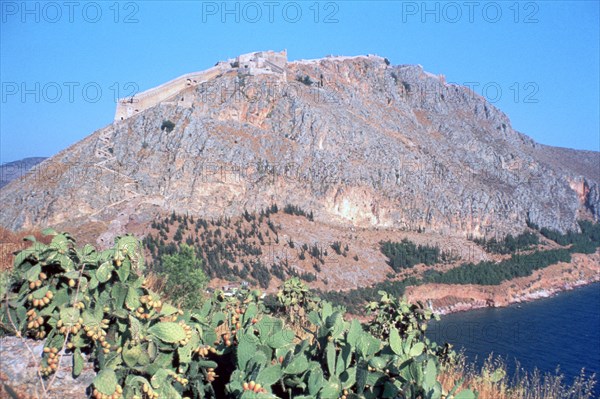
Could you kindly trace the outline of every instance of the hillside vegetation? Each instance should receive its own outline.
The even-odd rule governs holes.
[[[346,320],[342,309],[313,297],[298,278],[287,281],[278,294],[276,309],[266,309],[259,291],[239,291],[231,297],[219,292],[198,307],[178,309],[147,288],[143,278],[144,262],[138,241],[130,236],[118,238],[113,249],[97,252],[90,244],[78,249],[71,235],[47,231],[53,238],[48,246],[30,237],[31,246],[16,255],[13,279],[2,306],[1,325],[7,333],[46,340],[42,358],[38,360],[40,378],[45,379],[44,394],[50,391],[64,351],[73,353],[72,373],[81,374],[85,353],[95,364],[98,372],[88,392],[95,399],[142,398],[284,398],[422,398],[437,399],[448,396],[458,399],[476,398],[477,394],[457,384],[450,392],[445,392],[439,380],[442,365],[452,360],[452,355],[446,346],[439,346],[425,337],[426,323],[433,315],[420,304],[410,305],[381,292],[379,301],[368,304],[373,319],[362,326],[357,320]]]
[[[318,279],[326,262],[331,262],[340,257],[347,258],[349,249],[348,243],[337,241],[329,243],[302,242],[297,238],[290,238],[286,240],[280,236],[281,228],[271,217],[279,213],[313,221],[312,212],[304,210],[296,206],[288,204],[281,211],[276,204],[258,212],[244,212],[241,217],[235,218],[204,219],[175,214],[151,222],[151,230],[142,241],[149,255],[149,269],[159,274],[163,272],[161,264],[164,256],[176,253],[182,244],[192,246],[198,259],[202,261],[203,269],[209,278],[225,280],[233,282],[245,282],[264,289],[268,289],[274,277],[280,282],[289,278],[297,277],[307,282],[312,282]],[[273,253],[275,247],[281,247],[286,258],[280,259],[268,255]],[[359,259],[355,256],[349,262],[356,263]],[[327,285],[326,276],[319,278]],[[268,263],[263,260],[270,259]]]
[[[543,269],[560,262],[570,262],[574,253],[594,253],[600,246],[600,224],[587,221],[579,221],[581,232],[569,232],[562,234],[555,231],[542,230],[540,233],[545,237],[551,239],[557,244],[566,246],[565,248],[541,250],[535,249],[514,251],[509,258],[494,262],[487,261],[476,263],[465,263],[445,271],[428,270],[424,272],[422,278],[411,277],[401,280],[390,280],[378,283],[371,287],[359,288],[346,291],[322,291],[320,295],[335,304],[346,306],[351,313],[360,314],[362,304],[374,297],[376,292],[380,290],[385,290],[396,295],[403,295],[405,288],[409,286],[430,283],[492,285],[498,285],[507,280],[531,275],[534,271]],[[522,240],[518,238],[516,242],[527,243],[523,245],[519,244],[515,247],[528,248],[538,239],[532,239],[528,236]],[[511,238],[500,243],[514,242]],[[500,244],[501,248],[506,248],[506,244]],[[498,248],[498,244],[494,244],[494,248]]]
[[[290,278],[297,277],[309,284],[319,296],[339,306],[344,306],[350,313],[361,314],[364,304],[374,299],[381,290],[397,296],[402,296],[406,287],[430,283],[453,284],[496,285],[516,278],[525,277],[560,262],[569,263],[574,253],[592,254],[600,247],[600,225],[585,221],[579,221],[580,232],[569,231],[563,234],[547,229],[535,230],[537,226],[531,225],[530,230],[514,237],[510,235],[500,239],[481,239],[472,241],[500,259],[475,262],[464,262],[454,253],[445,251],[435,244],[417,244],[407,239],[381,241],[376,245],[387,261],[387,278],[374,284],[351,289],[339,290],[338,285],[328,286],[329,269],[362,271],[364,260],[358,253],[357,242],[333,241],[327,244],[303,241],[295,236],[293,231],[283,229],[273,216],[284,214],[304,220],[316,229],[316,222],[309,222],[311,212],[287,204],[282,212],[276,204],[268,208],[256,213],[244,212],[241,217],[210,220],[174,214],[158,219],[151,224],[152,229],[143,241],[149,255],[149,269],[157,275],[164,275],[163,257],[177,253],[183,245],[191,245],[208,278],[217,281],[225,280],[238,285],[244,283],[273,292],[273,287]],[[279,252],[286,256],[273,256],[276,248],[284,248]]]
[[[564,387],[559,376],[542,378],[537,374],[528,374],[515,381],[507,380],[503,365],[488,363],[477,372],[446,345],[440,345],[426,338],[427,322],[434,316],[422,303],[409,304],[395,295],[382,290],[364,308],[369,316],[366,322],[346,318],[345,309],[318,298],[296,277],[284,282],[273,301],[263,303],[261,291],[241,289],[232,294],[218,291],[211,296],[202,293],[206,279],[184,279],[199,263],[192,248],[184,244],[181,251],[167,256],[171,298],[178,296],[183,308],[174,306],[160,294],[148,288],[140,242],[132,236],[118,237],[113,248],[99,252],[89,244],[79,249],[69,234],[48,230],[43,233],[52,239],[47,245],[32,236],[27,238],[30,245],[16,255],[8,284],[0,293],[3,297],[0,327],[4,333],[46,341],[41,359],[31,355],[38,366],[43,396],[51,395],[54,377],[61,367],[69,368],[75,377],[81,373],[86,358],[94,363],[97,374],[86,394],[95,399],[214,398],[319,398],[485,399],[591,399],[595,380],[582,377],[571,387]],[[597,226],[586,226],[577,242],[597,238]],[[73,364],[60,364],[64,353],[72,354]]]

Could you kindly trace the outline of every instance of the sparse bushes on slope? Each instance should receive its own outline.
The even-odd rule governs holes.
[[[311,78],[307,75],[303,75],[305,76],[299,76],[295,79],[298,81],[308,86],[310,86],[314,83]]]
[[[235,219],[225,218],[213,219],[193,218],[187,215],[179,215],[173,212],[168,216],[152,221],[151,226],[154,230],[144,237],[143,242],[149,254],[149,269],[159,275],[165,274],[160,260],[165,255],[173,255],[179,252],[183,243],[193,248],[196,256],[202,264],[202,269],[209,278],[218,278],[230,281],[244,281],[255,287],[267,288],[273,276],[282,280],[297,276],[308,282],[317,281],[321,267],[334,252],[318,244],[296,243],[291,237],[287,243],[290,257],[297,254],[299,260],[305,260],[311,256],[316,274],[289,266],[287,258],[264,265],[263,250],[265,246],[280,244],[280,227],[270,216],[279,212],[278,206],[274,204],[258,212],[244,211],[240,218]],[[286,205],[284,213],[304,217],[312,221],[312,213],[293,205]],[[347,244],[340,249],[343,256],[347,255],[349,248]]]
[[[580,221],[581,233],[570,232],[563,234],[542,228],[540,233],[547,238],[551,239],[561,245],[570,245],[569,249],[558,249],[542,251],[536,251],[529,254],[513,254],[510,259],[503,260],[499,262],[481,262],[477,264],[470,263],[454,268],[443,273],[433,272],[427,274],[426,282],[431,282],[451,284],[466,284],[497,285],[514,278],[528,276],[535,271],[560,262],[570,262],[572,253],[594,253],[600,245],[600,224],[593,224],[587,221]],[[507,248],[506,243],[513,242],[517,251],[521,245],[528,243],[534,244],[536,240],[530,236],[521,235],[515,240],[504,240],[501,246],[503,251]]]
[[[569,248],[546,250],[538,250],[527,254],[515,253],[508,259],[498,262],[483,261],[476,264],[466,263],[444,272],[427,269],[420,280],[412,277],[402,281],[390,280],[374,284],[373,286],[358,288],[346,291],[337,291],[319,292],[319,295],[335,304],[347,307],[348,311],[354,314],[360,314],[362,305],[366,302],[373,301],[380,289],[397,296],[402,295],[406,286],[428,283],[463,284],[496,285],[513,278],[529,276],[534,272],[560,262],[570,262],[572,253],[594,253],[600,245],[600,224],[581,220],[580,225],[582,232],[562,234],[555,232],[542,231],[542,234],[555,239],[560,243],[571,246]],[[388,246],[385,253],[391,261],[397,256],[396,265],[411,264],[406,260],[422,256],[415,244],[409,241],[406,246],[404,242],[398,243],[382,243]],[[516,248],[523,249],[525,245],[534,245],[536,239],[529,234],[520,236],[513,240],[502,240],[500,247],[506,249],[505,243],[515,242]]]
[[[313,212],[311,211],[308,212],[304,210],[298,206],[290,204],[286,204],[284,208],[284,213],[292,215],[301,216],[305,216],[308,220],[313,221],[314,219]]]

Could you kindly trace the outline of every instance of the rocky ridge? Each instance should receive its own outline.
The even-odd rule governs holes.
[[[0,188],[6,185],[11,181],[19,178],[28,172],[32,168],[47,158],[43,157],[31,157],[29,158],[25,158],[17,161],[9,162],[0,165]]]
[[[316,220],[331,225],[418,230],[465,237],[521,232],[528,222],[561,231],[577,228],[577,218],[600,218],[600,153],[542,146],[512,128],[506,115],[468,88],[446,83],[443,77],[426,73],[421,66],[407,65],[391,66],[387,60],[376,55],[287,62],[284,73],[247,73],[239,67],[196,86],[188,87],[174,97],[122,121],[116,121],[42,163],[23,178],[14,181],[0,190],[0,200],[4,205],[0,225],[14,230],[48,225],[87,228],[92,224],[101,235],[101,243],[111,243],[114,235],[124,233],[132,223],[147,223],[158,213],[174,211],[209,217],[240,215],[244,209],[259,210],[273,203],[292,203],[315,211]],[[172,131],[164,122],[173,122]]]

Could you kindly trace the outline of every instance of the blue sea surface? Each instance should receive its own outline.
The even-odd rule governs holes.
[[[552,297],[503,308],[488,308],[446,315],[438,322],[430,323],[427,335],[438,343],[448,342],[454,345],[456,350],[464,349],[465,353],[469,359],[481,365],[491,352],[501,356],[507,361],[510,374],[514,373],[516,359],[526,371],[538,370],[553,373],[559,365],[560,372],[565,375],[565,382],[570,384],[584,367],[587,374],[595,373],[600,377],[600,284],[596,283],[570,291],[564,292]]]

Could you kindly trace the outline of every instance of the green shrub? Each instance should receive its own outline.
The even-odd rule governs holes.
[[[176,304],[188,309],[200,307],[203,302],[205,289],[209,280],[202,268],[202,262],[196,256],[195,249],[186,244],[182,244],[178,252],[172,255],[163,255],[160,260],[161,266],[163,271],[162,275],[165,280],[165,289],[170,299]]]
[[[340,291],[316,291],[320,297],[338,306],[344,306],[348,312],[357,315],[362,315],[365,303],[376,300],[379,296],[380,291],[385,291],[390,295],[396,297],[401,297],[404,293],[406,287],[414,285],[420,284],[420,281],[413,277],[408,278],[400,281],[394,280],[386,280],[375,284],[371,286],[355,288],[350,290]]]
[[[301,216],[305,216],[308,220],[312,221],[314,220],[313,213],[312,211],[308,212],[307,212],[298,206],[290,204],[286,204],[284,208],[284,213],[292,215]]]
[[[296,80],[305,85],[310,86],[314,83],[311,78],[307,75],[303,75],[305,76],[298,76],[296,79]]]
[[[14,260],[15,280],[1,305],[0,324],[12,327],[12,333],[22,336],[46,340],[40,364],[40,373],[46,378],[57,371],[63,349],[73,354],[72,372],[75,377],[81,373],[84,362],[83,354],[87,354],[99,371],[89,391],[94,398],[109,398],[158,397],[181,398],[182,394],[191,394],[210,391],[210,368],[215,366],[198,355],[197,349],[203,341],[202,324],[189,313],[185,313],[162,300],[159,295],[146,288],[141,274],[145,267],[138,240],[131,236],[118,237],[113,248],[100,252],[89,244],[80,249],[75,246],[75,240],[67,233],[60,234],[48,229],[44,234],[54,236],[49,246],[32,240],[30,247],[20,252]]]
[[[338,241],[335,241],[330,245],[333,250],[334,250],[337,255],[341,255],[342,253],[342,243]]]
[[[164,120],[161,125],[160,129],[162,130],[160,131],[165,131],[168,133],[169,133],[174,130],[175,125],[176,124],[169,120]]]
[[[12,270],[4,270],[0,271],[0,298],[3,298],[8,292],[11,285],[13,284],[14,280],[14,274]]]

